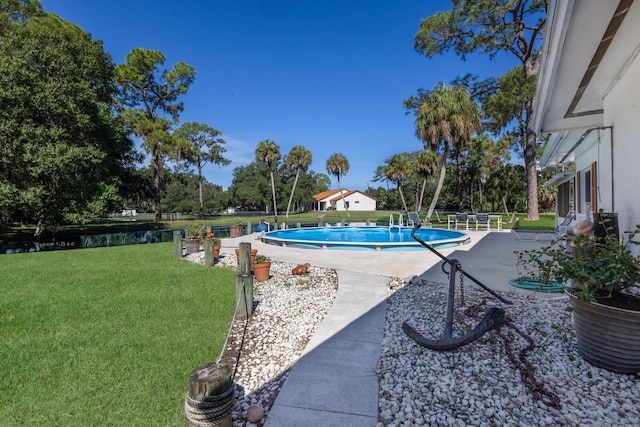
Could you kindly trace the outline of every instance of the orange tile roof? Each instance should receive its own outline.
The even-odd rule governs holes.
[[[317,201],[319,201],[331,196],[334,194],[338,193],[339,195],[340,191],[338,190],[329,190],[322,192],[315,195],[312,197]]]

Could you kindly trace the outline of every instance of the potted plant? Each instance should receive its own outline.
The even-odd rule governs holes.
[[[609,231],[602,237],[589,235],[567,235],[539,249],[516,252],[518,264],[531,274],[540,278],[541,283],[556,281],[567,285],[566,293],[572,307],[572,318],[579,351],[586,360],[595,365],[615,372],[634,373],[640,370],[640,300],[637,296],[640,290],[640,258],[629,250],[628,245],[639,244],[633,239],[640,231],[640,226],[636,226],[636,230],[628,233],[626,243]]]
[[[270,258],[264,255],[257,255],[254,262],[252,263],[251,267],[253,271],[255,280],[258,281],[265,281],[269,279],[271,262]]]
[[[186,232],[187,238],[185,244],[186,254],[190,254],[198,252],[200,249],[200,241],[202,238],[203,224],[193,224],[186,227]]]
[[[237,220],[236,218],[234,225],[230,226],[230,237],[241,237],[243,233],[242,221],[238,218]]]
[[[219,238],[213,238],[213,252],[214,260],[218,260],[221,247],[221,239]]]

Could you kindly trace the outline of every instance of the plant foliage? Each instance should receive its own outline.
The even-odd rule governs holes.
[[[638,288],[640,281],[640,258],[629,249],[628,245],[640,245],[634,238],[640,231],[640,226],[636,226],[636,230],[628,233],[627,244],[622,243],[615,234],[609,232],[603,237],[576,235],[566,235],[556,240],[549,245],[542,248],[515,252],[517,257],[517,264],[524,268],[525,272],[540,278],[543,283],[554,281],[565,283],[570,286],[570,290],[581,300],[591,302],[601,297],[610,298],[615,294],[631,288]]]

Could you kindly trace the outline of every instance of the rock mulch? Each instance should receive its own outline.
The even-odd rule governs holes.
[[[335,270],[310,266],[306,275],[292,275],[292,269],[297,265],[289,263],[272,262],[269,280],[262,282],[254,282],[254,312],[249,321],[237,320],[233,323],[221,358],[222,362],[227,363],[235,374],[234,382],[236,390],[237,407],[233,412],[233,425],[237,427],[262,426],[276,397],[292,366],[302,353],[307,343],[332,305],[338,286],[338,279]],[[254,423],[247,421],[247,412],[252,405],[260,405],[266,414],[261,420]],[[235,255],[221,257],[216,265],[237,269]],[[204,263],[204,252],[188,255],[187,259],[194,262]]]
[[[481,339],[453,351],[435,351],[421,347],[405,334],[400,325],[406,321],[427,338],[440,338],[444,325],[447,284],[390,278],[386,324],[379,369],[379,427],[404,426],[484,426],[507,425],[538,426],[635,426],[640,425],[640,383],[636,376],[615,374],[591,365],[582,359],[578,352],[565,297],[543,299],[512,294],[507,296],[514,304],[506,306],[484,293],[471,287],[465,288],[464,304],[460,306],[460,292],[456,293],[456,303],[454,337],[463,334],[478,322],[478,316],[491,306],[503,306],[514,327],[506,326],[486,334]],[[265,282],[256,282],[254,294],[257,306],[247,328],[235,375],[237,407],[233,414],[233,426],[262,426],[289,371],[331,306],[338,286],[337,276],[334,270],[311,267],[307,276],[295,276],[290,273],[295,264],[277,262],[272,265],[271,278]],[[221,359],[233,366],[242,340],[245,322],[234,322]],[[259,404],[265,411],[264,417],[254,423],[247,421],[247,410]],[[226,256],[218,265],[236,268],[235,256]],[[189,255],[191,261],[202,262],[203,255]],[[535,392],[523,382],[523,375],[534,385]],[[528,351],[523,351],[530,345],[527,336],[536,344]]]

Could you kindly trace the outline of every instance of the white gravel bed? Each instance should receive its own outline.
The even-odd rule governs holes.
[[[491,331],[475,342],[451,351],[436,351],[422,347],[405,334],[401,324],[406,321],[428,339],[441,338],[444,325],[448,285],[417,280],[408,285],[396,278],[390,284],[386,326],[379,371],[379,426],[640,426],[640,382],[633,376],[616,374],[593,366],[582,359],[578,352],[565,298],[533,298],[512,294],[504,296],[514,303],[507,306],[483,291],[465,287],[465,305],[459,309],[460,294],[457,288],[453,336],[459,336],[477,324],[478,320],[464,315],[463,311],[488,296],[484,310],[491,306],[502,306],[516,327],[535,341],[535,348],[527,354],[523,366],[528,367],[550,397],[556,395],[561,406],[558,410],[536,399],[531,390],[523,383],[520,372],[506,355],[504,340],[510,342],[515,355],[529,343],[512,328],[504,326],[498,331]],[[461,327],[457,319],[461,319],[468,325]]]
[[[241,344],[242,348],[234,379],[237,405],[232,414],[234,427],[262,426],[276,397],[292,366],[302,353],[307,343],[330,308],[337,292],[338,282],[335,270],[311,266],[307,275],[294,275],[290,272],[297,264],[272,262],[269,280],[262,282],[254,281],[254,303],[255,309],[247,325],[247,330],[242,344],[242,338],[246,321],[237,319],[232,327],[221,359],[233,369]],[[250,405],[258,405],[265,411],[265,416],[259,421],[251,423],[246,420],[246,412]],[[222,256],[218,265],[237,269],[235,255]],[[185,257],[192,262],[204,263],[204,251]]]
[[[420,346],[405,334],[401,324],[406,321],[428,339],[441,338],[444,325],[448,285],[414,280],[407,285],[403,279],[390,278],[385,331],[379,368],[379,427],[404,426],[640,426],[640,382],[635,376],[615,374],[591,365],[582,359],[578,352],[565,297],[549,298],[526,297],[515,294],[503,295],[514,303],[505,305],[487,293],[467,285],[465,289],[465,305],[460,307],[460,294],[457,288],[453,336],[459,336],[475,326],[479,320],[464,314],[465,309],[482,302],[480,316],[491,306],[503,307],[515,326],[536,344],[519,365],[532,373],[543,393],[537,396],[523,383],[521,372],[505,353],[505,342],[510,343],[516,361],[529,342],[513,328],[504,326],[467,345],[451,351],[435,351]],[[235,377],[237,406],[233,413],[233,427],[262,426],[288,373],[333,302],[338,284],[336,271],[311,266],[309,276],[295,276],[290,273],[295,264],[273,262],[269,281],[255,282],[254,299],[257,305],[250,321]],[[235,360],[245,322],[237,322],[233,326],[222,357],[223,361]],[[261,405],[266,415],[254,424],[247,421],[246,412],[250,405]],[[221,258],[220,265],[236,268],[235,255]],[[535,397],[547,399],[557,398],[559,409],[547,405]],[[188,256],[190,261],[203,262],[204,252]]]

